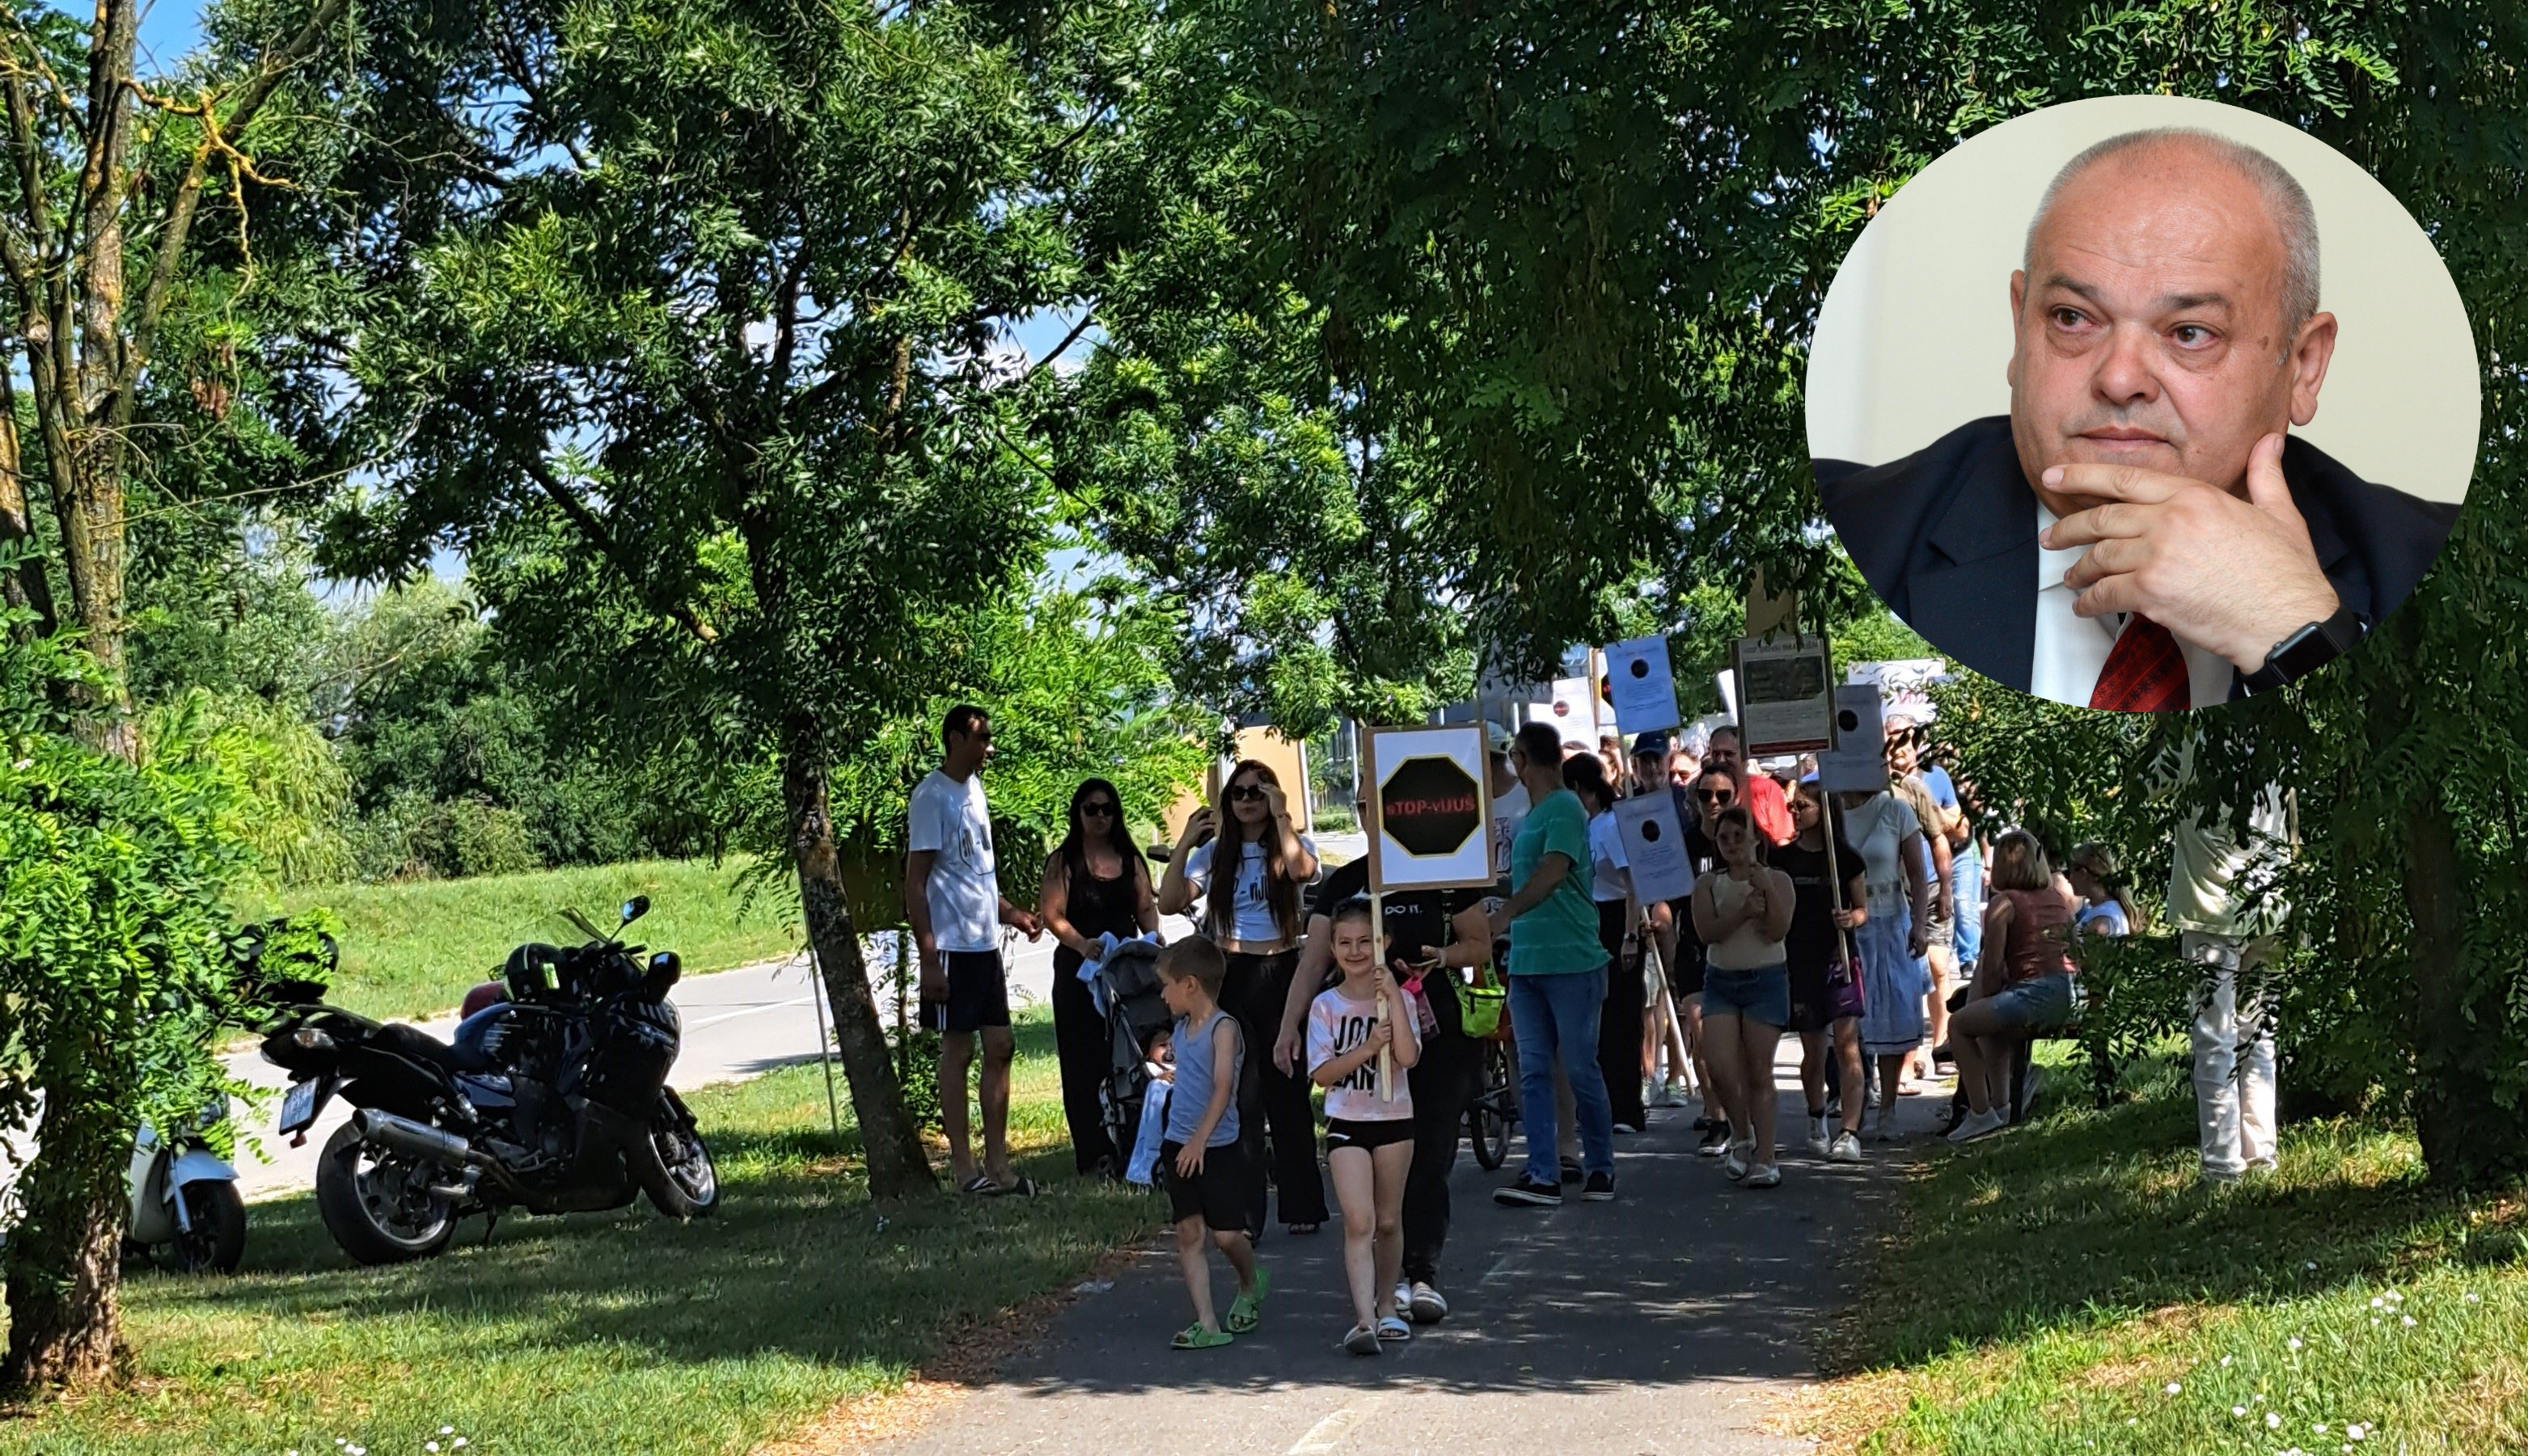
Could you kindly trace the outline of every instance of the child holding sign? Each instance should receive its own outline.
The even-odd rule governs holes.
[[[1343,978],[1311,1002],[1305,1052],[1312,1080],[1326,1091],[1328,1162],[1344,1221],[1344,1265],[1356,1321],[1342,1343],[1355,1355],[1376,1355],[1381,1341],[1409,1339],[1412,1329],[1393,1301],[1403,1264],[1400,1214],[1413,1153],[1413,1107],[1403,1070],[1419,1061],[1420,1036],[1416,1011],[1378,961],[1372,903],[1364,897],[1339,905],[1331,917],[1333,957]]]

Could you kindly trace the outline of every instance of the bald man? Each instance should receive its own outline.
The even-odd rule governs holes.
[[[2120,134],[2087,149],[2056,175],[2028,230],[2023,268],[2010,276],[2012,413],[1968,423],[1916,454],[1876,468],[1824,459],[1814,462],[1826,512],[1865,579],[1927,642],[1987,677],[2055,701],[2117,710],[2157,711],[2207,705],[2273,689],[2341,655],[2412,591],[2447,538],[2457,509],[2364,481],[2290,431],[2313,420],[2339,328],[2318,306],[2319,247],[2313,211],[2299,183],[2262,152],[2206,131],[2165,129]]]

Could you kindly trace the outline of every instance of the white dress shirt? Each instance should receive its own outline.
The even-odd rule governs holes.
[[[2047,550],[2040,545],[2030,692],[2037,697],[2087,707],[2115,641],[2132,614],[2116,613],[2082,619],[2074,612],[2077,593],[2064,583],[2065,574],[2089,548],[2085,546]],[[2226,657],[2178,638],[2189,676],[2189,706],[2200,707],[2229,702],[2236,669]],[[2040,500],[2037,504],[2038,532],[2050,529],[2059,519]]]

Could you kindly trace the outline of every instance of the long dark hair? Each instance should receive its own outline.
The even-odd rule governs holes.
[[[1081,818],[1081,807],[1091,797],[1102,794],[1117,809],[1105,840],[1123,861],[1125,877],[1132,881],[1146,871],[1146,866],[1136,869],[1141,860],[1140,853],[1133,847],[1125,825],[1121,796],[1109,780],[1091,777],[1077,787],[1069,805],[1066,835],[1055,850],[1066,870],[1066,897],[1080,878],[1089,875],[1085,852],[1087,841]]]
[[[1276,788],[1282,785],[1271,765],[1254,759],[1242,760],[1223,779],[1214,807],[1217,827],[1203,925],[1214,933],[1234,936],[1236,884],[1241,868],[1246,836],[1231,803],[1231,787],[1250,773]],[[1266,902],[1284,938],[1293,938],[1300,923],[1298,886],[1289,877],[1278,835],[1268,817],[1261,839]]]

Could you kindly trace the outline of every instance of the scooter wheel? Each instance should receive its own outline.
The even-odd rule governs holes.
[[[221,1274],[234,1274],[241,1261],[246,1231],[246,1209],[236,1183],[227,1180],[209,1179],[189,1183],[179,1191],[190,1230],[178,1232],[172,1247],[172,1262],[178,1272],[187,1274],[213,1273]]]

